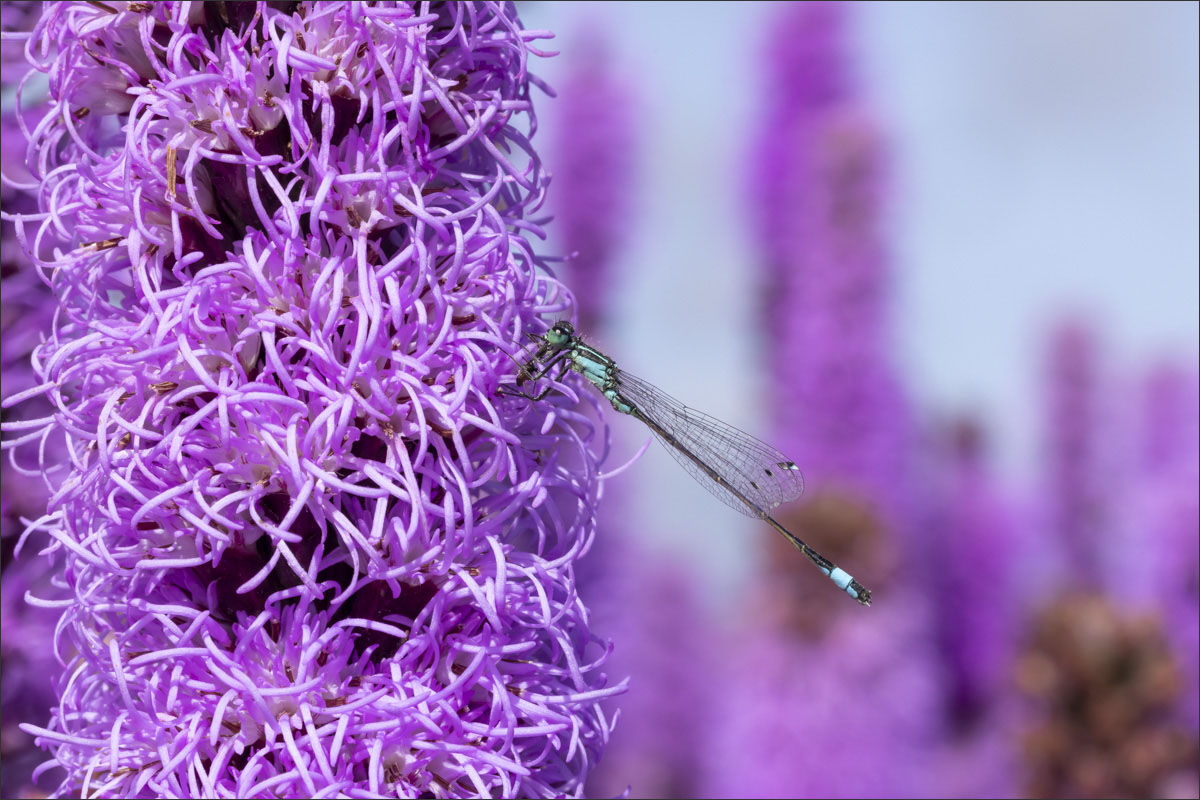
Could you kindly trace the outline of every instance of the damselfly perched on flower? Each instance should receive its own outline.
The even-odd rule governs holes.
[[[783,503],[796,499],[803,492],[803,478],[796,464],[774,448],[744,432],[686,406],[645,381],[620,369],[610,357],[583,342],[568,321],[556,322],[544,335],[533,337],[539,344],[521,368],[517,385],[538,380],[557,368],[556,379],[575,369],[605,396],[616,411],[642,420],[684,468],[718,498],[743,514],[765,521],[785,537],[841,589],[863,605],[870,606],[870,591],[774,519],[769,512]],[[538,401],[552,391],[551,386],[536,395],[510,390],[514,394]]]

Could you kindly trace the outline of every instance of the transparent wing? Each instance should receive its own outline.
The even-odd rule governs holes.
[[[803,490],[803,478],[796,465],[775,448],[744,432],[710,416],[685,406],[646,381],[621,370],[618,377],[619,392],[645,415],[721,476],[723,480],[766,512],[799,496]],[[674,458],[708,490],[728,505],[749,516],[758,517],[755,509],[749,508],[729,489],[716,481],[664,437],[657,436]]]

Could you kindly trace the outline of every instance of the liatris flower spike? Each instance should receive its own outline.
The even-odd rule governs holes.
[[[541,33],[523,30],[510,3],[85,3],[49,3],[34,33],[30,54],[51,83],[52,107],[31,129],[41,212],[17,221],[18,236],[60,299],[54,326],[34,355],[39,384],[4,405],[41,395],[52,402],[52,415],[17,426],[14,447],[63,441],[72,465],[35,529],[65,554],[72,598],[54,644],[77,649],[49,726],[27,726],[69,773],[58,794],[117,796],[550,796],[578,794],[612,727],[598,703],[615,692],[599,669],[607,650],[590,632],[573,584],[573,563],[588,547],[598,487],[593,414],[557,394],[537,403],[498,398],[522,333],[570,307],[524,237],[546,189],[536,150],[527,61]]]

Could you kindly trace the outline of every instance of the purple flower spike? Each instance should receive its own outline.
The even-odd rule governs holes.
[[[555,191],[560,201],[556,205],[557,228],[562,232],[566,252],[571,254],[570,277],[583,331],[594,331],[609,310],[615,255],[623,243],[630,220],[634,148],[634,110],[630,103],[635,94],[612,70],[611,45],[594,26],[580,35],[581,43],[572,63],[573,67],[565,79],[558,104],[560,133],[556,148]]]
[[[511,4],[87,3],[48,3],[30,51],[51,84],[52,109],[34,126],[30,151],[41,211],[17,221],[18,236],[60,299],[52,330],[34,355],[38,384],[4,400],[6,409],[45,396],[53,415],[5,428],[22,451],[61,441],[71,456],[40,525],[64,556],[73,600],[60,621],[55,647],[74,652],[50,726],[25,725],[69,772],[59,794],[229,796],[553,796],[578,794],[612,727],[598,703],[616,692],[599,669],[608,647],[591,634],[574,586],[573,563],[589,547],[598,488],[595,417],[568,389],[533,403],[499,394],[526,333],[571,306],[523,235],[544,194],[526,61],[543,33],[523,30]]]
[[[30,464],[16,465],[0,460],[0,643],[0,797],[34,797],[38,790],[31,781],[32,773],[44,756],[32,737],[18,728],[22,721],[45,725],[55,700],[54,679],[61,669],[45,642],[52,638],[57,615],[53,608],[32,606],[25,601],[27,591],[43,600],[60,599],[64,590],[53,581],[62,558],[39,558],[35,546],[27,545],[18,557],[16,548],[26,521],[43,515],[49,495],[44,475]],[[0,222],[0,380],[6,393],[22,392],[38,384],[29,356],[51,323],[56,300],[19,248],[11,214],[37,212],[32,177],[24,165],[26,140],[8,100],[30,67],[24,56],[24,40],[18,36],[30,32],[41,12],[41,3],[0,3],[0,20],[6,37],[0,43],[0,76],[6,99],[0,122],[0,203],[5,217]],[[4,410],[4,421],[44,417],[50,412],[49,402],[26,402],[17,417]],[[47,463],[59,463],[66,457],[57,447],[44,453]],[[31,105],[42,99],[30,91],[25,97]]]
[[[1012,660],[1012,639],[1018,612],[1013,589],[1015,538],[1014,518],[987,467],[983,427],[971,419],[963,419],[949,427],[939,484],[939,508],[931,522],[933,547],[928,555],[932,565],[939,646],[946,670],[947,711],[959,732],[985,725],[1000,698],[1007,677],[1005,666]]]
[[[631,691],[608,704],[620,710],[620,723],[598,768],[588,782],[589,797],[615,797],[628,789],[633,797],[695,797],[704,795],[700,780],[704,760],[705,736],[713,723],[715,706],[709,693],[716,677],[712,660],[712,620],[696,592],[701,580],[678,558],[666,557],[630,537],[621,542],[620,559],[604,573],[605,583],[594,588],[615,592],[606,603],[602,591],[596,591],[597,627],[607,624],[613,633],[614,662],[622,667],[620,673],[629,675]]]
[[[1200,413],[1198,409],[1198,387],[1200,379],[1194,366],[1190,369],[1173,363],[1161,363],[1152,368],[1143,380],[1142,391],[1140,436],[1141,442],[1141,467],[1150,475],[1159,476],[1200,471],[1200,446],[1197,441],[1200,430]]]
[[[997,482],[988,463],[985,428],[970,416],[938,428],[939,447],[924,484],[930,493],[924,524],[930,545],[922,554],[928,566],[936,649],[939,659],[939,688],[947,736],[941,753],[942,771],[936,780],[965,796],[1012,796],[1017,788],[1015,776],[1017,714],[1012,700],[1010,667],[1015,654],[1014,640],[1021,612],[1015,580],[1022,547],[1018,512]]]
[[[1051,332],[1046,360],[1047,409],[1045,424],[1047,473],[1046,500],[1051,533],[1063,551],[1068,582],[1088,588],[1103,586],[1107,549],[1111,547],[1108,510],[1104,501],[1104,472],[1100,458],[1101,429],[1099,344],[1093,326],[1079,320],[1064,320]]]
[[[763,122],[754,151],[752,197],[755,203],[759,242],[769,269],[782,272],[771,279],[785,278],[798,249],[805,246],[794,218],[797,207],[806,203],[805,193],[810,191],[806,166],[807,149],[815,132],[814,127],[832,109],[842,107],[854,97],[844,52],[845,10],[834,4],[805,2],[790,4],[774,17],[770,36],[763,50],[761,70],[767,83]],[[769,302],[773,292],[763,293]]]
[[[941,728],[933,669],[933,635],[923,599],[903,584],[907,570],[896,572],[897,532],[908,532],[907,408],[888,351],[890,266],[883,239],[886,160],[881,138],[852,85],[845,35],[846,11],[842,4],[783,4],[769,32],[763,129],[752,155],[754,219],[765,280],[763,302],[776,426],[771,441],[802,466],[808,485],[803,503],[782,511],[779,521],[888,599],[865,613],[799,570],[793,547],[780,536],[765,535],[762,569],[740,615],[743,637],[722,709],[729,723],[718,725],[712,741],[707,792],[714,796],[898,796],[921,794],[928,781]]]
[[[905,450],[909,430],[907,404],[889,353],[891,267],[884,240],[887,159],[882,137],[853,86],[845,41],[847,11],[840,4],[796,3],[782,7],[765,51],[771,55],[763,132],[753,155],[756,169],[752,191],[764,279],[762,297],[775,396],[776,445],[803,467],[810,492],[828,488],[853,491],[872,500],[889,528],[903,532],[907,505]]]
[[[1178,709],[1194,735],[1200,728],[1200,557],[1197,551],[1197,531],[1200,527],[1200,503],[1196,489],[1200,476],[1198,378],[1195,367],[1161,363],[1143,378],[1140,408],[1142,422],[1139,433],[1141,460],[1130,491],[1132,501],[1123,507],[1120,561],[1126,580],[1120,599],[1156,608],[1163,614],[1166,635],[1175,652],[1182,671],[1182,693]]]

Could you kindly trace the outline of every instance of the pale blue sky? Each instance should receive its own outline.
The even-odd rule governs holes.
[[[919,406],[926,411],[978,410],[994,431],[996,456],[1005,473],[1022,484],[1037,478],[1040,340],[1055,313],[1074,308],[1097,317],[1118,370],[1131,373],[1154,358],[1169,354],[1195,363],[1200,323],[1200,220],[1197,3],[1108,4],[874,3],[855,6],[851,41],[865,91],[892,146],[894,172],[893,235],[897,359]],[[755,432],[762,387],[752,346],[755,264],[743,207],[743,163],[760,96],[755,54],[776,3],[521,3],[525,25],[554,30],[562,57],[534,63],[534,70],[555,84],[583,24],[605,26],[613,36],[619,69],[635,78],[642,94],[643,171],[638,193],[639,225],[620,265],[628,281],[616,304],[613,331],[606,341],[618,361],[691,404]],[[687,543],[699,527],[743,527],[741,519],[711,501],[656,445],[637,468],[639,486],[652,475],[661,503],[646,506],[644,517],[670,547]],[[712,563],[741,563],[738,536],[704,535]],[[553,100],[539,103],[545,143],[554,133]],[[673,523],[667,506],[696,509]]]

